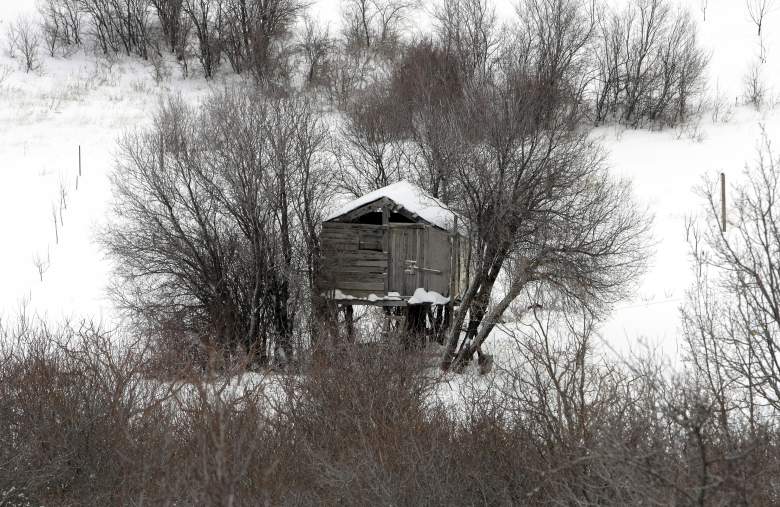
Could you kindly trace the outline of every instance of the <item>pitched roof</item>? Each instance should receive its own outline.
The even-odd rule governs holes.
[[[395,183],[369,193],[359,198],[349,202],[335,210],[325,221],[333,220],[356,209],[381,199],[386,198],[405,209],[408,213],[418,216],[429,223],[446,230],[451,230],[453,227],[455,214],[450,210],[439,200],[428,195],[419,187],[405,180]]]

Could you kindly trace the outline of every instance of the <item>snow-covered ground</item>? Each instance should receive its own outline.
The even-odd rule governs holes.
[[[105,292],[110,267],[93,240],[111,201],[109,180],[116,140],[124,130],[147,122],[159,99],[173,92],[195,102],[220,82],[209,83],[198,77],[182,79],[177,66],[171,65],[172,78],[161,84],[154,83],[149,66],[127,58],[111,64],[86,52],[65,59],[44,57],[42,70],[26,75],[4,50],[7,24],[21,13],[34,11],[34,0],[0,0],[0,79],[5,68],[11,73],[0,84],[0,315],[12,315],[24,301],[31,310],[51,319],[93,317],[112,324],[114,316]],[[758,55],[758,38],[741,1],[712,0],[704,23],[697,2],[686,1],[699,23],[702,43],[711,51],[709,96],[718,96],[724,108],[733,110],[728,122],[715,122],[707,112],[699,125],[685,131],[655,132],[604,127],[594,133],[603,140],[614,172],[632,180],[639,199],[655,215],[654,232],[655,246],[649,269],[633,299],[619,304],[612,318],[600,328],[605,343],[617,350],[631,350],[640,339],[659,344],[671,356],[677,351],[678,310],[691,279],[684,224],[685,217],[699,213],[701,202],[692,191],[703,179],[724,171],[730,183],[738,179],[746,163],[752,161],[762,123],[772,139],[780,139],[780,110],[769,106],[762,113],[742,104],[743,77]],[[780,10],[771,13],[764,29],[768,57],[763,75],[780,95]],[[340,9],[336,0],[320,0],[312,4],[311,15],[337,26]],[[495,4],[502,15],[511,12],[511,1]],[[33,259],[49,265],[41,279]],[[78,178],[78,146],[82,148],[82,175]],[[59,241],[55,238],[54,213],[57,217]],[[63,188],[66,206],[61,207]]]

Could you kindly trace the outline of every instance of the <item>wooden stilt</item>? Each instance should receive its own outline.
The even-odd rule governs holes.
[[[354,309],[352,305],[345,305],[344,309],[345,315],[345,320],[347,336],[347,341],[350,343],[354,343],[355,339],[354,326]]]

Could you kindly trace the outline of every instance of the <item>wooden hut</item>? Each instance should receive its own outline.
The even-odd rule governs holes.
[[[415,305],[444,305],[456,299],[461,290],[462,267],[461,242],[457,233],[458,223],[457,216],[441,202],[427,195],[418,187],[406,181],[401,181],[370,193],[341,207],[323,223],[320,242],[322,252],[320,286],[325,297],[340,305],[404,306]]]

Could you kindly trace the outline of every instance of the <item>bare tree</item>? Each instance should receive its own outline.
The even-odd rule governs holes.
[[[460,198],[455,204],[473,232],[473,276],[449,332],[448,347],[443,363],[444,369],[449,367],[458,347],[456,368],[462,367],[480,348],[508,307],[528,289],[540,285],[548,291],[558,293],[570,305],[584,305],[595,312],[624,295],[628,284],[641,269],[645,256],[643,243],[648,219],[634,206],[628,183],[613,180],[607,173],[599,148],[584,135],[573,130],[562,103],[553,107],[546,96],[538,97],[522,85],[514,89],[493,89],[475,104],[470,116],[475,128],[487,134],[476,144],[456,174]],[[501,273],[506,277],[505,293],[494,297],[495,283]],[[461,327],[468,312],[469,318],[465,336],[460,343]]]
[[[471,238],[473,275],[450,329],[443,367],[462,367],[479,349],[509,306],[526,291],[538,285],[558,294],[571,305],[584,305],[594,311],[621,296],[644,260],[643,236],[646,229],[646,218],[633,206],[628,183],[614,180],[607,174],[600,148],[577,129],[584,115],[581,72],[593,24],[581,23],[591,17],[577,4],[563,0],[534,0],[526,3],[521,34],[511,47],[524,47],[524,51],[504,51],[494,67],[501,70],[466,88],[467,122],[461,126],[467,147],[454,173],[458,196],[452,204],[465,219]],[[505,278],[503,295],[493,293],[499,275]],[[469,314],[465,336],[461,342],[461,327]]]
[[[668,0],[632,0],[621,11],[613,11],[606,7],[596,10],[596,36],[592,48],[595,76],[593,115],[596,123],[615,118],[636,128],[646,122],[662,126],[673,126],[685,121],[691,113],[696,111],[696,105],[704,89],[706,68],[710,59],[699,43],[695,24],[688,10],[673,10]]]
[[[62,38],[63,27],[61,25],[61,18],[52,11],[54,7],[50,5],[48,8],[44,5],[39,5],[39,11],[43,20],[40,24],[40,28],[45,46],[50,56],[54,57],[59,44]]]
[[[499,47],[498,40],[498,24],[494,8],[485,0],[457,0],[438,3],[434,11],[434,30],[438,39],[446,52],[456,55],[461,75],[468,80],[485,75],[488,71],[489,63]]]
[[[175,99],[164,105],[151,130],[129,133],[122,142],[118,169],[113,179],[117,200],[115,210],[118,221],[106,231],[102,242],[118,262],[116,296],[124,308],[156,330],[161,322],[178,321],[183,331],[194,337],[202,337],[219,350],[231,355],[239,349],[262,363],[268,360],[271,349],[280,365],[292,360],[294,329],[302,299],[311,293],[300,288],[309,280],[298,278],[303,269],[314,270],[308,250],[315,236],[311,229],[319,220],[322,180],[314,176],[326,134],[309,102],[297,99],[276,102],[230,89],[211,98],[198,113]]]
[[[199,52],[198,56],[205,78],[212,78],[221,58],[221,47],[219,39],[222,31],[224,0],[184,0],[183,11],[190,20],[198,41]]]
[[[152,42],[150,29],[151,13],[151,5],[150,0],[79,0],[81,9],[90,21],[93,34],[103,53],[124,51],[127,55],[134,54],[146,59]]]
[[[224,52],[235,72],[240,73],[244,71],[251,72],[257,81],[268,83],[285,77],[287,72],[285,59],[288,55],[289,49],[283,42],[289,38],[291,28],[305,7],[300,0],[274,0],[270,1],[252,0],[225,0],[222,4],[223,21],[220,26],[220,37]]]
[[[446,203],[450,202],[452,190],[452,170],[456,165],[463,144],[460,139],[459,116],[464,113],[464,88],[463,77],[459,74],[457,61],[454,56],[433,43],[424,41],[408,47],[394,69],[391,78],[390,101],[394,106],[403,138],[412,141],[403,143],[405,163],[410,167],[414,179],[419,186]]]
[[[623,76],[622,69],[626,48],[623,41],[626,36],[624,26],[618,13],[614,12],[606,7],[602,7],[597,12],[597,32],[593,46],[593,60],[595,68],[594,91],[594,121],[597,126],[602,122],[617,118],[619,114],[619,106],[621,101]]]
[[[374,70],[368,57],[360,51],[354,51],[337,43],[328,66],[326,68],[326,79],[329,101],[342,111],[347,110],[356,92],[364,89],[374,80],[372,76]]]
[[[379,84],[358,95],[347,108],[347,117],[339,131],[340,135],[334,141],[332,150],[339,166],[338,176],[339,184],[342,190],[357,197],[405,178],[406,172],[404,152],[399,142],[401,138],[401,128],[398,117],[400,112],[397,106],[390,101],[387,92]]]
[[[745,0],[746,9],[749,17],[756,27],[758,36],[761,37],[766,16],[774,9],[773,0]]]
[[[56,46],[77,46],[81,45],[82,19],[81,0],[38,0],[38,10],[42,19],[41,24],[47,47],[53,57]]]
[[[314,86],[326,84],[328,60],[330,54],[334,47],[334,43],[331,39],[328,28],[320,26],[313,18],[306,16],[304,20],[303,28],[298,45],[298,49],[305,61],[307,67],[306,76],[306,80],[307,86]]]
[[[760,61],[752,63],[743,79],[743,84],[744,88],[743,95],[745,102],[754,106],[758,111],[762,108],[765,102],[767,93],[765,79],[763,73],[763,65]]]
[[[22,61],[22,67],[26,73],[39,69],[41,64],[39,52],[41,41],[37,27],[31,20],[25,17],[21,17],[9,25],[7,34],[9,49],[13,55],[20,54]]]
[[[43,282],[43,275],[47,272],[50,267],[50,256],[48,247],[45,258],[40,255],[40,253],[36,252],[33,257],[33,263],[39,275],[40,282]]]
[[[175,52],[177,47],[179,47],[182,37],[187,35],[182,30],[183,13],[182,8],[185,0],[150,0],[157,13],[161,28],[166,41],[169,47],[170,51]]]
[[[702,189],[708,218],[704,230],[692,243],[698,282],[691,292],[689,303],[684,314],[693,361],[723,405],[735,395],[743,408],[754,422],[760,406],[768,405],[775,410],[780,409],[780,366],[777,361],[780,345],[778,334],[780,323],[780,286],[776,256],[780,243],[777,214],[780,204],[777,194],[780,184],[778,160],[767,134],[763,131],[755,162],[745,171],[744,182],[731,188],[729,194],[732,203],[728,216],[728,230],[724,232],[721,222],[721,189],[709,183]]]
[[[396,47],[399,41],[403,24],[414,9],[419,6],[419,0],[346,0],[344,8],[344,28],[348,45],[358,48],[378,48],[387,52]]]

